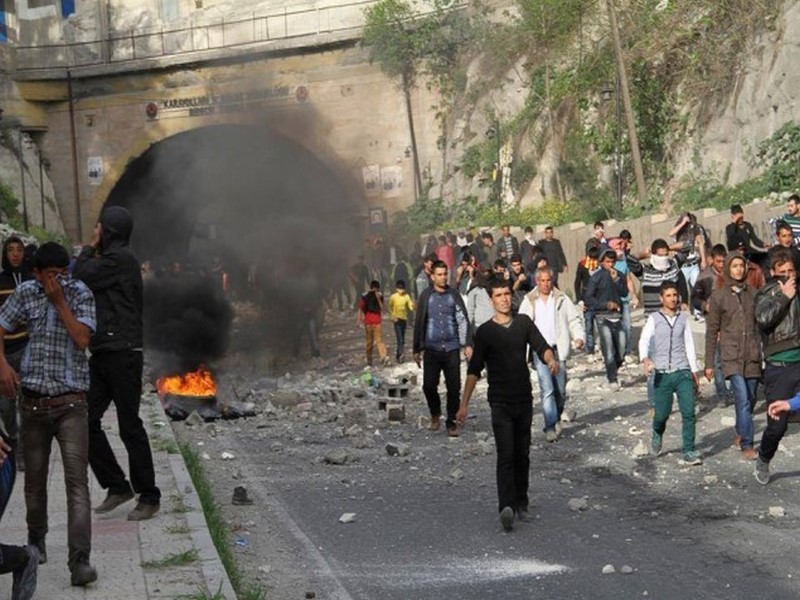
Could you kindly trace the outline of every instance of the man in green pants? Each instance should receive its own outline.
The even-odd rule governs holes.
[[[698,384],[698,367],[692,334],[688,324],[687,314],[679,311],[680,298],[676,283],[666,280],[660,287],[661,309],[649,315],[639,341],[639,353],[646,375],[655,374],[655,412],[652,425],[651,452],[656,455],[661,454],[662,438],[672,408],[673,394],[677,394],[682,420],[682,449],[684,463],[692,465],[702,464],[702,460],[695,448],[695,390]]]

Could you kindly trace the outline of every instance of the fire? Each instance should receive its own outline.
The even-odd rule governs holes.
[[[217,389],[216,384],[211,373],[205,366],[201,365],[196,371],[181,375],[159,378],[157,381],[157,390],[160,395],[170,394],[188,396],[215,396]]]

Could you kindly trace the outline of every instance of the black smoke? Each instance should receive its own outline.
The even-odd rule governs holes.
[[[162,276],[148,280],[145,285],[145,318],[144,337],[145,345],[156,359],[159,375],[181,374],[194,370],[200,365],[210,365],[225,354],[229,344],[229,334],[233,313],[230,305],[221,290],[211,284],[207,279],[185,274],[180,280]]]
[[[231,312],[226,299],[218,294],[218,283],[202,276],[214,255],[220,257],[230,277],[230,298],[255,300],[272,317],[255,339],[265,346],[302,334],[304,315],[315,314],[325,292],[346,277],[347,266],[360,240],[362,204],[358,194],[349,187],[346,174],[294,141],[272,129],[268,123],[262,126],[223,125],[198,128],[160,141],[130,163],[107,199],[107,204],[127,206],[135,218],[131,246],[141,261],[149,260],[159,276],[148,284],[145,314],[148,347],[178,356],[178,363],[193,367],[220,357],[228,346]],[[181,262],[183,272],[192,274],[190,284],[168,275],[174,262]],[[202,289],[209,284],[213,291]]]

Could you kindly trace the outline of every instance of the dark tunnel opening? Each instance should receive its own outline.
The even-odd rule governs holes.
[[[248,300],[260,306],[264,315],[263,330],[243,332],[242,345],[285,346],[297,352],[300,338],[308,336],[309,320],[319,319],[322,297],[345,277],[349,261],[359,244],[361,202],[332,168],[299,144],[267,128],[254,126],[220,125],[196,129],[158,142],[129,164],[107,199],[106,205],[123,205],[132,212],[135,224],[130,246],[141,261],[150,261],[155,276],[145,281],[145,344],[160,357],[160,372],[180,372],[217,359],[226,352],[232,315],[230,300]],[[227,293],[210,265],[216,257],[225,267],[229,289]],[[172,267],[178,261],[182,273]],[[319,330],[319,321],[309,328]]]

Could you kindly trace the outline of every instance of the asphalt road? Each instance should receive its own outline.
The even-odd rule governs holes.
[[[534,444],[531,450],[531,523],[518,523],[510,534],[503,531],[497,517],[493,450],[482,454],[477,441],[491,431],[487,406],[479,394],[473,404],[476,416],[458,440],[418,427],[416,419],[427,412],[421,399],[409,399],[407,424],[374,423],[371,397],[324,403],[314,400],[311,412],[280,410],[253,419],[215,423],[214,428],[174,426],[180,438],[200,443],[209,456],[206,470],[232,529],[239,563],[248,580],[264,587],[272,600],[303,598],[393,600],[457,598],[465,600],[549,598],[752,598],[787,599],[800,597],[800,566],[795,556],[800,532],[800,436],[794,424],[773,463],[774,479],[766,488],[756,483],[750,464],[730,449],[732,408],[706,404],[698,420],[698,446],[704,456],[704,465],[692,468],[679,463],[679,413],[669,422],[663,456],[634,458],[630,452],[640,440],[647,441],[643,378],[626,374],[632,386],[613,396],[597,392],[597,371],[575,368],[572,377],[582,382],[571,401],[580,414],[556,444],[547,444],[539,430],[541,414],[534,415]],[[359,439],[372,440],[368,448],[343,434],[342,411],[354,405],[367,407],[369,421]],[[307,380],[308,393],[316,398],[327,387],[331,369],[322,368]],[[246,485],[254,506],[232,506],[229,499],[234,485]],[[408,456],[386,456],[384,443],[402,441],[411,447]],[[345,449],[349,458],[345,465],[326,464],[322,458],[335,448]],[[586,499],[586,510],[574,510],[569,501]],[[356,513],[353,523],[338,522],[343,513]],[[763,408],[756,417],[758,433],[764,428]],[[783,508],[784,517],[770,516],[770,506]],[[235,461],[218,460],[222,451],[233,452]],[[602,574],[609,563],[617,572]],[[632,567],[631,574],[620,573],[622,566]]]

